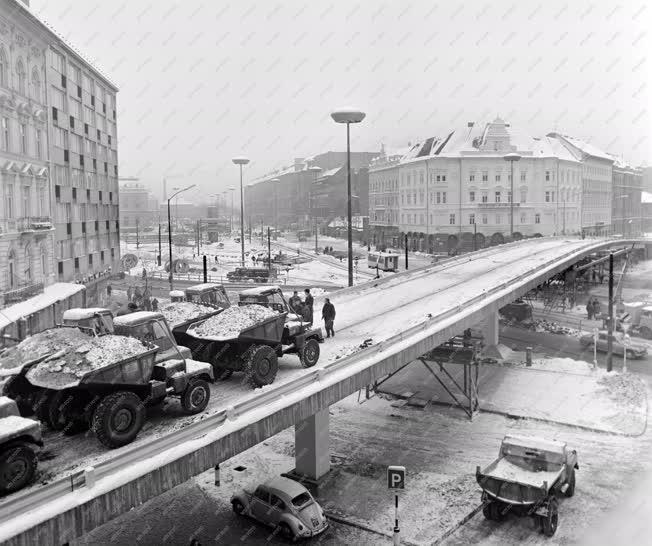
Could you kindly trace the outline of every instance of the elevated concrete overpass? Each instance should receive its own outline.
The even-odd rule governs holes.
[[[0,502],[0,540],[12,544],[61,544],[83,534],[157,495],[253,446],[286,428],[295,424],[297,472],[318,479],[328,471],[328,407],[417,358],[473,324],[486,321],[488,336],[497,336],[497,310],[592,252],[611,247],[624,247],[637,241],[558,239],[543,238],[514,243],[451,259],[433,266],[400,274],[337,292],[330,297],[337,309],[337,342],[324,344],[319,368],[300,370],[287,380],[253,392],[234,403],[216,403],[204,417],[185,427],[156,438],[144,438],[129,446],[110,452],[93,468],[85,468],[82,460],[79,469],[50,483],[12,496]]]

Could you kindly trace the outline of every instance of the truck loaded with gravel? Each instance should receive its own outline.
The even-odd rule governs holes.
[[[43,446],[40,426],[38,422],[20,416],[16,402],[3,395],[0,399],[0,494],[10,493],[20,489],[32,481],[37,467],[37,459],[34,446]]]
[[[76,328],[63,327],[49,331],[47,338],[36,341],[31,337],[0,356],[0,369],[18,369],[21,380],[5,386],[5,394],[14,398],[32,400],[37,417],[52,428],[70,433],[91,428],[101,443],[110,448],[122,446],[132,441],[143,426],[145,418],[145,406],[155,404],[170,396],[178,397],[185,412],[189,414],[199,413],[205,409],[210,397],[209,381],[213,380],[213,370],[209,364],[178,358],[156,363],[157,345],[131,337],[109,334],[91,337]],[[31,348],[38,349],[37,358],[29,361]]]
[[[324,340],[320,328],[313,328],[291,313],[280,289],[274,286],[247,290],[240,294],[239,306],[218,311],[209,317],[190,322],[184,332],[172,329],[177,342],[190,348],[193,358],[212,363],[217,379],[227,379],[235,371],[244,372],[247,382],[255,388],[270,384],[275,380],[278,369],[278,358],[289,353],[296,353],[305,368],[314,366],[318,362],[320,350],[319,343]]]

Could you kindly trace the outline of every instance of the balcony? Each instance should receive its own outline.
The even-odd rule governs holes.
[[[53,229],[52,220],[50,216],[43,216],[41,217],[30,217],[20,218],[16,220],[16,230],[20,232],[39,231],[47,231]]]
[[[33,283],[25,284],[19,287],[16,287],[2,293],[2,297],[5,305],[11,304],[23,301],[31,297],[44,291],[44,286],[43,282]]]

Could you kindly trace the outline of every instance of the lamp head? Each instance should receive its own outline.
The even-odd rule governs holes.
[[[522,158],[521,157],[519,154],[515,153],[509,153],[504,156],[504,160],[507,161],[518,161]]]
[[[237,156],[239,157],[234,157],[232,160],[233,163],[239,165],[244,165],[248,164],[250,160],[247,158],[243,156]]]
[[[332,112],[331,116],[334,121],[338,123],[359,123],[365,118],[366,114],[359,109],[351,108],[342,108]]]

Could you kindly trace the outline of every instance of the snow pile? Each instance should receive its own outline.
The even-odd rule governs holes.
[[[186,321],[214,312],[215,309],[207,306],[191,302],[174,302],[163,306],[160,310],[171,328],[173,328],[177,325]]]
[[[533,359],[531,368],[536,369],[566,373],[577,373],[586,374],[593,371],[593,365],[585,361],[575,360],[571,358],[552,358],[548,359]]]
[[[645,386],[641,379],[636,376],[630,374],[612,373],[607,374],[606,372],[599,380],[598,384],[602,386],[607,396],[621,408],[631,408],[638,409],[644,407],[647,395]]]
[[[192,328],[187,331],[200,337],[205,337],[227,339],[237,337],[241,331],[277,314],[273,309],[256,304],[248,305],[227,308],[219,314],[211,317],[198,326]]]
[[[554,334],[565,335],[576,337],[580,337],[583,333],[579,330],[560,325],[559,323],[553,321],[549,321],[544,319],[534,321],[534,331],[539,332],[546,332]]]
[[[17,345],[9,348],[0,355],[0,376],[14,375],[20,372],[23,365],[29,362],[43,357],[47,355],[67,348],[71,349],[84,344],[89,340],[89,336],[77,328],[63,327],[43,331],[27,338]]]
[[[88,373],[144,352],[148,350],[148,346],[136,338],[112,335],[106,335],[98,337],[86,337],[76,348],[64,347],[29,370],[26,377],[30,380],[35,380],[38,384],[44,383],[52,387],[62,387],[75,384]]]

